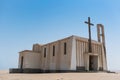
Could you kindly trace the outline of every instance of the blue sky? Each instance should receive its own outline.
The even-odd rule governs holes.
[[[92,22],[96,25],[97,23],[101,23],[105,26],[105,30],[106,42],[107,50],[108,68],[111,70],[120,70],[120,63],[119,65],[120,57],[119,51],[120,49],[120,42],[119,44],[120,38],[119,36],[120,32],[120,4],[119,6],[120,0],[0,0],[0,56],[0,69],[7,69],[15,67],[17,67],[18,63],[18,52],[25,49],[32,49],[32,45],[35,43],[39,43],[42,44],[46,43],[66,37],[73,35],[75,35],[83,37],[88,37],[88,28],[86,24],[84,24],[84,20],[85,22],[90,15]],[[96,34],[96,26],[92,26],[92,39],[97,40]]]

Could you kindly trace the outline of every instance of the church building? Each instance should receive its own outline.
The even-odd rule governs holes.
[[[59,40],[46,44],[43,45],[39,44],[34,44],[32,50],[26,50],[19,52],[19,58],[18,71],[21,70],[23,71],[21,72],[35,72],[33,71],[40,72],[59,72],[78,71],[76,72],[83,71],[107,71],[106,51],[105,44],[104,28],[102,24],[97,24],[97,32],[98,40],[99,41],[91,40],[91,52],[89,52],[89,39],[80,37],[78,36],[73,36],[75,35]],[[11,72],[13,71],[14,73],[14,69],[12,69]]]
[[[97,24],[97,33],[98,41],[92,40],[91,41],[91,52],[89,52],[89,39],[77,36],[72,35],[72,36],[59,40],[46,44],[40,45],[42,44],[34,44],[32,50],[26,50],[19,52],[19,59],[18,68],[18,72],[21,72],[22,69],[22,72],[73,72],[90,71],[107,71],[107,67],[106,52],[105,43],[104,26],[101,24]],[[10,72],[14,72],[15,70],[16,69],[11,69]]]

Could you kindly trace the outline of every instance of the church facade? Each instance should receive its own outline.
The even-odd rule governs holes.
[[[40,70],[42,72],[52,72],[72,71],[107,71],[107,66],[106,53],[105,44],[104,33],[104,29],[103,25],[99,24],[97,25],[98,41],[93,40],[91,41],[92,45],[92,52],[90,53],[88,48],[88,39],[86,38],[79,37],[74,35],[63,39],[59,40],[46,44],[42,45],[38,44],[34,44],[32,50],[26,50],[19,52],[19,60],[18,69],[23,69],[23,70],[27,69],[32,70]]]

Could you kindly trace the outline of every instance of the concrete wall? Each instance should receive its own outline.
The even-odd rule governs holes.
[[[40,53],[41,51],[41,46],[43,45],[37,44],[33,44],[33,49],[32,50],[33,52],[37,52]]]
[[[40,69],[40,64],[41,66],[40,61],[40,53],[36,53],[31,51],[24,51],[26,52],[21,52],[19,58],[19,69],[21,65],[21,58],[23,55],[23,68],[31,68],[34,69],[32,68],[36,69]]]
[[[76,70],[76,64],[77,66],[76,61],[77,63],[76,56],[77,58],[76,53],[76,47],[77,49],[76,44],[76,40],[74,36],[72,36],[71,40],[72,38],[72,47],[71,60],[70,70]]]
[[[85,67],[87,71],[88,70],[90,69],[88,69],[89,65],[89,55],[94,55],[98,56],[98,71],[99,69],[99,68],[103,68],[103,69],[108,65],[105,65],[104,61],[105,63],[105,58],[104,51],[101,49],[103,48],[102,43],[96,42],[97,41],[92,41],[92,53],[89,54],[88,49],[88,40],[83,38],[80,38],[76,37],[76,57],[77,57],[76,61],[77,59],[76,63],[77,67]]]
[[[44,45],[41,47],[42,63],[41,62],[42,66],[41,68],[45,70],[69,70],[70,69],[71,59],[72,40],[70,36],[69,38],[66,38],[61,40],[55,41],[55,42]],[[64,54],[64,43],[66,43],[66,54]],[[53,46],[55,46],[55,54],[53,57]],[[46,47],[46,57],[44,57],[44,50]]]

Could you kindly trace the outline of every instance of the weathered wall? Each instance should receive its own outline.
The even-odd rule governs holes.
[[[41,48],[42,52],[41,50],[42,54],[41,52],[42,58],[42,69],[46,70],[50,70],[48,69],[53,70],[69,70],[70,68],[70,61],[72,60],[70,60],[72,44],[72,39],[70,38],[64,38],[66,39],[59,40],[52,43],[47,44],[42,46]],[[66,43],[66,54],[64,54],[64,43]],[[55,46],[55,54],[53,57],[53,46]],[[46,47],[46,57],[44,57],[44,50]]]
[[[76,61],[77,59],[76,63],[77,67],[84,67],[88,66],[89,62],[89,56],[88,54],[86,57],[86,54],[89,53],[88,50],[88,40],[86,39],[81,39],[76,37],[76,57],[77,57]],[[102,46],[103,47],[101,43],[94,41],[92,41],[92,54],[89,54],[92,55],[97,55],[98,57],[98,69],[101,68],[107,67],[104,65],[103,65],[105,61],[104,60],[104,51],[102,50]]]
[[[30,68],[39,69],[40,67],[40,53],[36,53],[31,51],[32,52],[28,51],[24,51],[26,52],[21,52],[19,58],[19,67],[20,69],[21,62],[21,58],[23,55],[23,68]]]
[[[75,36],[73,36],[71,37],[72,41],[72,47],[71,51],[72,49],[71,56],[71,61],[70,70],[76,70],[76,64],[77,66],[76,61],[77,63],[76,56],[77,58],[76,53],[76,41]]]
[[[41,51],[41,45],[39,44],[33,44],[33,48],[32,51],[40,53]]]

